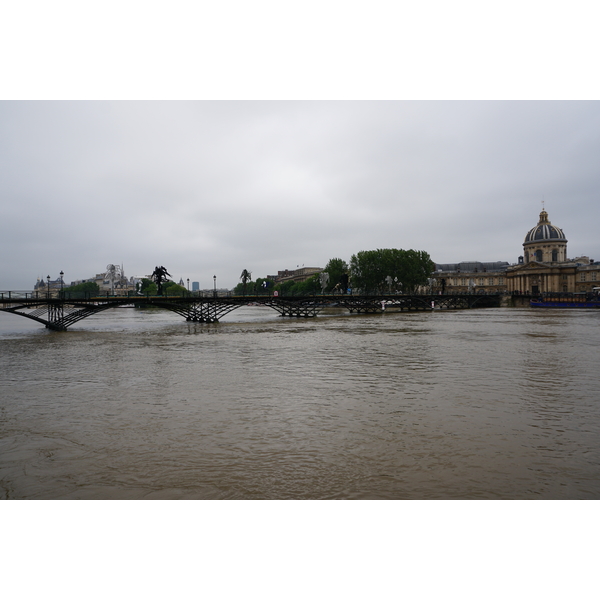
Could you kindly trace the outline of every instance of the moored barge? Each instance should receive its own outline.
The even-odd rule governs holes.
[[[586,309],[595,308],[600,308],[600,288],[593,288],[592,292],[586,293],[562,294],[558,293],[554,294],[550,293],[535,299],[530,299],[530,306],[536,308],[582,308]]]

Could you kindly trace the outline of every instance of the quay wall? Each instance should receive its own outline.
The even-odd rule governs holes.
[[[507,295],[501,297],[500,302],[501,307],[515,308],[519,307],[529,307],[530,303],[530,296],[519,296]]]

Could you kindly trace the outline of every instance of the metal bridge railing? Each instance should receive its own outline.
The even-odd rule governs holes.
[[[129,298],[134,302],[136,298],[155,299],[178,298],[201,299],[273,297],[296,299],[301,298],[317,298],[322,296],[343,298],[350,296],[375,297],[432,296],[506,295],[506,292],[485,292],[481,291],[456,293],[446,290],[442,293],[435,291],[414,294],[398,292],[390,292],[375,290],[361,290],[351,289],[345,292],[339,291],[327,291],[317,290],[310,292],[292,293],[268,289],[246,294],[235,294],[231,291],[226,292],[200,291],[188,291],[169,294],[169,290],[165,289],[161,296],[141,293],[132,291],[122,294],[111,292],[100,293],[59,291],[46,292],[40,291],[0,291],[0,301],[29,300],[83,300],[91,301],[103,299],[114,299]],[[556,293],[552,296],[581,297],[578,294]]]

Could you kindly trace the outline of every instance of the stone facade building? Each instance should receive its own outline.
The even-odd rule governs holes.
[[[518,263],[511,265],[506,262],[483,263],[479,262],[466,262],[454,264],[436,264],[436,271],[433,275],[433,291],[452,293],[503,293],[515,294],[572,293],[588,293],[595,287],[600,286],[600,264],[585,256],[572,259],[567,258],[567,240],[563,230],[551,223],[545,210],[541,211],[538,224],[527,232],[523,244],[523,256],[519,257]]]
[[[506,270],[510,266],[508,262],[489,262],[485,263],[474,261],[476,262],[464,262],[452,264],[436,264],[436,271],[434,275],[434,290],[450,293],[490,293],[502,292],[506,290]]]
[[[33,289],[33,293],[43,297],[48,296],[52,298],[58,297],[61,290],[65,285],[65,284],[61,277],[60,277],[52,281],[49,277],[45,280],[38,277]]]
[[[277,283],[281,283],[289,281],[300,282],[307,280],[314,275],[323,271],[323,268],[311,267],[304,267],[294,270],[290,270],[278,271],[278,275],[268,275],[266,278]]]
[[[93,277],[86,279],[79,279],[68,283],[62,280],[62,276],[55,280],[50,280],[47,282],[42,279],[38,278],[33,290],[40,295],[49,293],[51,297],[58,297],[60,291],[69,287],[90,282],[97,283],[101,295],[112,294],[126,294],[129,292],[135,292],[137,283],[139,278],[132,277],[128,279],[125,275],[124,270],[122,266],[108,265],[106,272],[97,274]]]
[[[567,240],[561,228],[552,225],[548,218],[548,213],[542,209],[538,224],[527,233],[523,244],[524,254],[517,265],[509,267],[506,272],[507,288],[508,293],[542,294],[547,293],[587,293],[600,284],[600,264],[586,256],[571,259],[567,259]]]

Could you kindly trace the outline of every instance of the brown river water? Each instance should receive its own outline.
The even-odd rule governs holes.
[[[80,322],[67,332],[53,332],[21,317],[0,313],[0,499],[600,499],[600,398],[598,378],[600,310],[490,309],[371,315],[326,315],[313,319],[284,319],[266,307],[243,307],[216,324],[187,323],[174,313],[128,308],[110,310]]]

